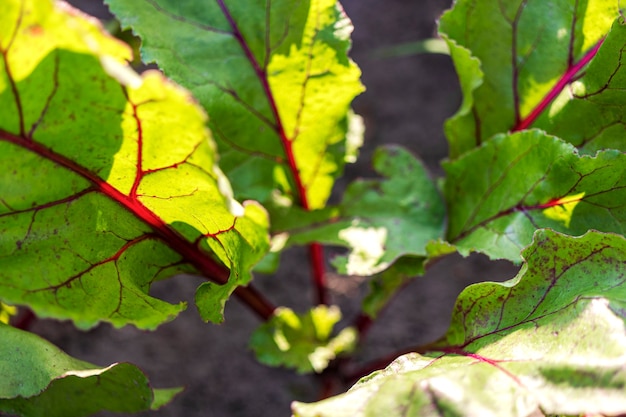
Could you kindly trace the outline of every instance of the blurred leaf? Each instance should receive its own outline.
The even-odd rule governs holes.
[[[516,278],[503,283],[480,283],[468,287],[458,298],[449,330],[441,340],[431,345],[425,355],[414,353],[400,357],[385,369],[362,379],[346,393],[314,404],[293,403],[295,417],[382,416],[478,416],[523,417],[548,414],[578,415],[595,413],[617,415],[626,412],[626,303],[623,266],[626,261],[626,240],[621,236],[592,232],[580,237],[571,237],[547,230],[539,230],[533,244],[523,254],[527,263]]]
[[[174,387],[176,388],[158,389],[153,389],[153,400],[151,406],[151,410],[158,410],[164,406],[170,403],[176,396],[184,391],[184,387]]]
[[[250,345],[260,362],[273,366],[283,366],[296,369],[299,373],[316,372],[321,373],[337,355],[353,351],[358,336],[354,328],[346,328],[331,339],[331,333],[335,325],[341,318],[339,307],[319,305],[301,316],[286,307],[277,308],[274,317],[259,327],[252,335]]]
[[[140,50],[141,41],[138,37],[134,36],[131,30],[122,30],[119,21],[116,19],[112,19],[107,21],[103,21],[102,23],[106,31],[129,46],[132,50],[132,60],[130,64],[133,68],[139,71],[143,64],[141,61]]]
[[[0,410],[25,416],[68,417],[87,416],[103,410],[131,413],[148,410],[154,407],[154,398],[158,396],[158,405],[163,405],[171,400],[182,389],[153,390],[144,374],[136,367],[126,363],[116,364],[103,368],[74,359],[39,337],[0,323],[0,375]]]
[[[10,319],[17,314],[17,308],[14,306],[8,305],[4,303],[0,302],[0,323],[9,324]]]

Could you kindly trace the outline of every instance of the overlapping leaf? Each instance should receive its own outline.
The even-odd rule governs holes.
[[[343,273],[367,276],[372,275],[385,269],[398,258],[405,255],[416,256],[425,256],[427,242],[443,237],[445,223],[445,209],[440,195],[423,164],[406,150],[400,147],[384,147],[377,150],[373,159],[373,166],[385,179],[359,180],[349,185],[339,206],[309,213],[295,212],[272,216],[275,220],[272,228],[277,232],[284,233],[288,244],[304,244],[314,241],[351,248],[350,255],[336,258],[335,263]]]
[[[147,295],[151,283],[182,271],[197,271],[225,285],[210,301],[219,306],[235,287],[250,280],[249,269],[266,249],[266,219],[263,210],[252,204],[242,208],[229,194],[228,183],[215,164],[215,153],[204,125],[206,118],[187,93],[154,72],[140,78],[123,66],[130,53],[125,46],[102,32],[101,28],[64,4],[31,0],[5,0],[0,18],[0,298],[9,303],[30,305],[40,316],[70,318],[83,328],[104,320],[119,326],[130,323],[142,328],[153,328],[176,315],[184,305],[173,305]],[[211,318],[219,320],[222,313],[217,309]]]
[[[625,87],[621,58],[625,37],[625,29],[622,24],[618,2],[611,0],[562,0],[547,2],[528,0],[461,0],[441,18],[440,32],[448,41],[463,90],[464,102],[458,114],[446,124],[451,157],[456,158],[496,134],[531,126],[540,127],[576,145],[592,151],[606,147],[625,149],[624,141],[618,140],[625,134],[623,115],[613,106],[626,104],[619,91]]]
[[[520,250],[529,244],[536,229],[549,228],[572,235],[582,234],[591,229],[622,234],[626,231],[626,155],[614,150],[600,151],[595,157],[578,155],[573,146],[536,129],[509,135],[499,135],[477,149],[452,162],[444,164],[447,174],[445,196],[450,203],[448,238],[464,255],[473,250],[482,252],[493,258],[504,258],[518,262]]]
[[[236,195],[266,202],[274,189],[306,208],[321,208],[330,194],[334,179],[341,171],[346,158],[352,158],[354,141],[345,142],[350,122],[348,115],[349,103],[363,89],[358,81],[360,72],[347,57],[351,24],[335,0],[273,0],[196,2],[172,0],[106,0],[111,9],[125,25],[130,26],[143,40],[142,53],[145,61],[156,61],[166,74],[192,91],[209,113],[211,128],[219,145],[222,168],[233,183]]]
[[[74,417],[90,415],[103,410],[128,413],[154,409],[168,402],[181,389],[168,389],[152,390],[146,376],[133,365],[122,363],[103,368],[72,358],[48,342],[34,335],[0,323],[0,373],[3,377],[0,381],[0,410],[25,416]]]
[[[411,354],[399,358],[386,369],[364,378],[345,394],[314,404],[294,403],[294,414],[299,417],[350,416],[480,416],[517,417],[550,414],[574,415],[595,413],[617,415],[626,412],[626,329],[625,325],[626,275],[626,240],[621,236],[592,232],[580,237],[570,237],[546,230],[536,232],[534,244],[523,252],[527,263],[517,277],[504,283],[482,283],[468,287],[457,300],[450,329],[440,341],[432,345],[427,355]]]

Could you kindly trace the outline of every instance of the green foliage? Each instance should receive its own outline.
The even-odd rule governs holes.
[[[108,410],[118,412],[135,412],[160,408],[182,389],[152,390],[146,377],[137,367],[126,363],[116,364],[103,368],[69,357],[54,346],[31,333],[25,332],[0,323],[0,373],[2,377],[0,384],[0,410],[27,416],[87,416],[101,410]]]
[[[221,305],[237,285],[246,284],[251,277],[248,271],[266,251],[267,222],[261,208],[251,202],[245,208],[231,198],[226,180],[215,163],[215,152],[204,124],[207,118],[186,93],[154,71],[138,77],[123,62],[130,57],[128,48],[82,17],[73,15],[46,2],[23,2],[6,0],[8,11],[1,16],[4,31],[1,47],[4,55],[0,84],[0,141],[0,219],[2,267],[0,286],[2,300],[14,304],[28,304],[41,317],[70,318],[80,327],[87,328],[106,320],[118,326],[130,324],[149,330],[175,317],[185,304],[173,305],[147,295],[151,283],[184,271],[204,273],[226,264],[233,279],[209,295],[202,290],[202,302],[211,304],[212,314],[202,315],[207,319],[221,321]]]
[[[142,51],[145,62],[155,62],[173,79],[190,90],[211,116],[209,125],[218,143],[221,167],[232,182],[237,198],[253,198],[265,203],[277,194],[290,199],[302,199],[304,208],[322,208],[330,193],[334,180],[341,172],[345,161],[354,158],[353,146],[346,144],[346,134],[350,124],[348,111],[351,100],[363,90],[359,81],[360,71],[346,56],[352,25],[334,0],[226,2],[181,2],[177,0],[145,1],[105,0],[113,13],[143,39]],[[297,169],[299,176],[294,178],[292,169]]]
[[[8,324],[12,316],[13,316],[17,313],[17,309],[15,306],[11,306],[0,302],[0,323],[3,323]]]
[[[338,354],[348,353],[354,349],[357,337],[355,329],[347,327],[331,339],[331,332],[341,318],[341,311],[335,306],[329,307],[320,305],[301,315],[296,314],[290,309],[283,307],[278,309],[270,320],[259,327],[252,336],[250,346],[254,350],[258,360],[265,364],[275,366],[282,365],[293,368],[302,373],[323,371]]]
[[[420,41],[410,42],[390,47],[384,47],[374,51],[373,56],[377,58],[389,58],[414,55],[424,53],[449,55],[449,50],[446,42],[441,39],[428,39]]]
[[[626,26],[616,1],[459,0],[441,19],[440,32],[459,75],[463,99],[460,109],[445,125],[451,156],[444,164],[445,178],[434,182],[421,162],[399,146],[376,150],[372,164],[381,178],[357,180],[348,186],[339,205],[326,205],[335,181],[357,154],[362,141],[362,122],[348,107],[362,89],[359,68],[348,58],[352,25],[336,0],[272,1],[106,0],[122,24],[141,38],[142,60],[157,63],[164,73],[149,71],[139,75],[130,69],[131,49],[69,6],[49,0],[0,0],[0,245],[0,411],[28,416],[84,416],[104,410],[127,412],[155,409],[169,402],[181,389],[152,390],[143,372],[128,363],[101,368],[70,357],[37,336],[10,326],[14,306],[27,306],[40,317],[68,319],[85,330],[102,322],[150,330],[176,317],[186,304],[165,302],[150,295],[150,284],[185,272],[200,275],[208,281],[199,286],[194,297],[201,319],[221,323],[225,304],[233,292],[265,321],[252,336],[251,346],[261,363],[317,373],[330,385],[351,379],[352,354],[367,328],[403,285],[446,254],[475,252],[523,263],[518,277],[503,283],[481,283],[468,287],[458,298],[449,330],[440,340],[419,348],[359,381],[349,392],[314,404],[293,403],[295,416],[369,416],[611,414],[626,413],[625,354],[626,347],[624,266],[626,262],[624,121],[626,79],[621,60],[626,38]],[[298,315],[286,307],[275,308],[250,285],[253,269],[268,271],[276,267],[282,249],[292,245],[310,245],[319,304]],[[324,259],[321,244],[347,247],[348,253],[332,262],[340,273],[371,276],[359,319],[344,326],[339,307],[324,305]]]
[[[455,202],[449,212],[448,240],[454,242],[463,254],[475,249],[495,258],[503,258],[518,261],[520,250],[531,243],[534,231],[541,228],[549,228],[573,235],[583,234],[589,229],[623,234],[625,230],[626,212],[623,203],[626,199],[626,156],[617,150],[600,151],[594,156],[580,156],[573,146],[536,129],[507,135],[497,135],[480,147],[445,165],[447,176],[445,190],[447,200]],[[476,170],[475,166],[488,165],[490,170]]]
[[[464,104],[460,112],[446,124],[446,131],[450,145],[450,157],[456,158],[499,133],[522,127],[539,126],[556,135],[568,131],[584,132],[584,138],[560,137],[577,145],[599,140],[598,135],[623,133],[623,126],[610,125],[615,129],[606,133],[598,124],[606,117],[596,117],[605,112],[614,111],[594,98],[587,100],[584,94],[597,94],[612,73],[621,70],[618,57],[613,50],[610,59],[597,66],[592,64],[570,89],[562,88],[580,74],[581,66],[608,33],[608,43],[618,42],[624,29],[609,30],[620,14],[618,2],[607,0],[531,2],[518,0],[490,0],[478,2],[461,0],[440,19],[440,32],[448,44],[463,87]],[[560,85],[563,92],[543,114],[541,123],[528,123],[528,118],[555,87]],[[574,112],[565,117],[563,108],[583,100],[596,109],[593,113]],[[587,121],[583,127],[571,128],[580,125],[581,116]],[[622,77],[618,76],[614,81],[619,83]]]
[[[583,413],[617,414],[626,409],[626,357],[623,350],[626,345],[624,267],[626,260],[626,240],[621,236],[591,232],[575,239],[549,230],[538,230],[532,245],[522,252],[526,262],[518,276],[503,283],[480,283],[469,287],[458,297],[449,331],[443,338],[430,346],[426,355],[413,353],[399,358],[387,368],[364,378],[347,393],[315,404],[294,404],[296,417],[355,416],[432,416],[451,415],[521,417],[539,413],[572,415]]]
[[[337,207],[329,206],[322,210],[308,212],[293,210],[269,209],[275,219],[272,229],[286,239],[286,244],[301,244],[317,242],[350,248],[351,254],[334,258],[335,265],[341,273],[366,276],[372,275],[385,269],[402,255],[427,256],[426,246],[429,241],[443,237],[445,226],[445,208],[439,193],[422,163],[401,147],[380,147],[373,157],[373,167],[384,179],[358,180],[349,185],[344,194],[342,202]],[[404,230],[412,230],[415,234],[404,234]]]

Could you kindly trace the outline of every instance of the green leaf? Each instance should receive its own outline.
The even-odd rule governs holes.
[[[309,213],[294,211],[271,215],[274,220],[273,228],[276,233],[289,234],[288,244],[305,244],[313,241],[347,247],[352,251],[349,255],[336,258],[334,263],[342,273],[369,276],[386,269],[398,258],[405,255],[416,256],[425,256],[427,242],[443,237],[445,225],[445,210],[441,196],[423,164],[404,148],[394,146],[378,148],[372,161],[375,169],[384,179],[358,180],[349,185],[339,206]]]
[[[480,131],[476,129],[481,125],[476,122],[474,111],[474,91],[483,84],[484,74],[481,69],[481,62],[471,54],[471,51],[457,44],[442,33],[442,38],[447,41],[451,57],[455,67],[459,81],[463,97],[461,105],[459,109],[452,117],[448,119],[444,125],[445,134],[448,139],[449,157],[453,159],[472,149],[480,144],[482,140],[480,136]]]
[[[210,126],[216,138],[221,156],[220,165],[231,180],[237,196],[267,202],[275,190],[306,208],[322,208],[330,194],[334,180],[341,172],[346,159],[352,158],[351,143],[346,143],[350,122],[348,114],[350,101],[363,90],[359,80],[360,72],[346,54],[350,44],[351,24],[336,0],[312,0],[295,2],[291,0],[251,1],[181,2],[177,0],[152,0],[148,1],[106,0],[114,14],[143,39],[142,52],[145,61],[155,62],[173,79],[191,90],[211,116]]]
[[[626,412],[626,348],[624,264],[626,260],[626,240],[621,236],[592,232],[580,237],[570,237],[548,230],[540,230],[535,235],[534,244],[523,252],[527,263],[516,278],[503,283],[482,283],[469,286],[457,299],[450,329],[442,339],[429,347],[429,353],[422,355],[414,353],[400,357],[387,368],[364,378],[345,394],[313,404],[293,403],[294,415],[298,417],[351,416],[486,416],[515,417],[550,414],[599,414],[616,415]]]
[[[617,135],[624,135],[622,116],[604,100],[596,100],[591,94],[576,100],[582,90],[589,93],[602,92],[603,81],[611,80],[610,90],[623,88],[619,51],[624,42],[624,30],[618,21],[607,38],[606,52],[598,52],[600,62],[585,69],[587,63],[594,58],[600,44],[620,15],[618,2],[610,0],[531,2],[525,0],[481,1],[460,0],[440,19],[440,32],[447,41],[462,84],[464,101],[459,113],[447,123],[446,128],[452,158],[456,158],[496,134],[533,126],[541,127],[577,145],[597,149],[607,146],[624,146],[614,140]],[[542,121],[534,123],[541,114]],[[584,77],[579,79],[584,70]],[[559,98],[549,105],[560,94]]]
[[[25,416],[69,417],[90,415],[102,410],[130,413],[148,410],[156,406],[154,396],[158,397],[160,406],[169,402],[180,389],[153,390],[144,374],[134,366],[126,363],[116,364],[103,368],[72,358],[48,342],[30,333],[22,331],[0,323],[0,373],[3,377],[0,381],[0,410]]]
[[[590,229],[624,234],[626,221],[626,155],[614,150],[600,151],[595,157],[579,155],[573,146],[536,129],[508,135],[498,135],[480,147],[451,162],[444,164],[447,175],[445,190],[449,214],[448,242],[453,243],[464,256],[471,251],[480,251],[491,257],[519,261],[519,251],[532,242],[533,233],[540,228],[549,228],[571,235],[580,235]]]
[[[274,316],[267,322],[261,325],[252,335],[250,345],[260,362],[272,366],[283,366],[295,369],[300,373],[315,372],[320,373],[328,366],[329,362],[339,354],[353,351],[358,336],[356,330],[352,328],[344,329],[334,337],[330,337],[334,326],[342,318],[339,308],[335,306],[328,307],[324,305],[320,305],[299,316],[289,308],[283,307],[277,309]]]
[[[582,153],[592,154],[601,149],[611,148],[626,151],[625,135],[626,118],[622,109],[626,106],[626,96],[624,92],[626,85],[626,70],[622,65],[621,58],[626,40],[626,27],[621,17],[613,25],[602,45],[582,76],[572,83],[569,89],[563,91],[537,120],[532,126],[545,130],[568,141],[578,147]]]
[[[153,400],[151,406],[151,410],[155,411],[170,403],[174,398],[184,390],[184,387],[174,387],[176,388],[153,389]]]
[[[80,327],[87,328],[105,320],[119,327],[128,323],[147,330],[173,318],[185,305],[168,303],[148,295],[151,283],[184,272],[198,272],[224,285],[216,295],[221,300],[250,279],[249,269],[267,251],[267,219],[262,209],[251,203],[243,207],[229,196],[229,184],[217,166],[214,149],[205,126],[206,117],[188,93],[153,71],[139,77],[125,65],[130,50],[91,21],[59,2],[5,0],[0,23],[0,299],[6,303],[30,305],[40,317],[71,319]]]

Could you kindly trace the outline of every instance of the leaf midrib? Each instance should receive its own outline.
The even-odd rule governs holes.
[[[262,87],[267,99],[274,119],[276,124],[276,130],[284,150],[291,173],[297,188],[300,204],[306,211],[310,210],[306,189],[301,177],[297,164],[291,141],[286,132],[280,116],[275,98],[270,86],[265,69],[260,66],[245,39],[238,25],[223,0],[216,0],[219,6],[232,29],[232,35],[239,44],[252,67]]]
[[[131,213],[142,222],[148,225],[162,241],[198,269],[204,275],[221,284],[228,282],[229,273],[228,269],[220,265],[202,253],[190,242],[169,226],[153,212],[137,199],[126,195],[81,165],[33,140],[20,137],[0,129],[0,139],[32,152],[65,168],[84,178],[94,186],[96,190],[119,204],[126,210]]]

